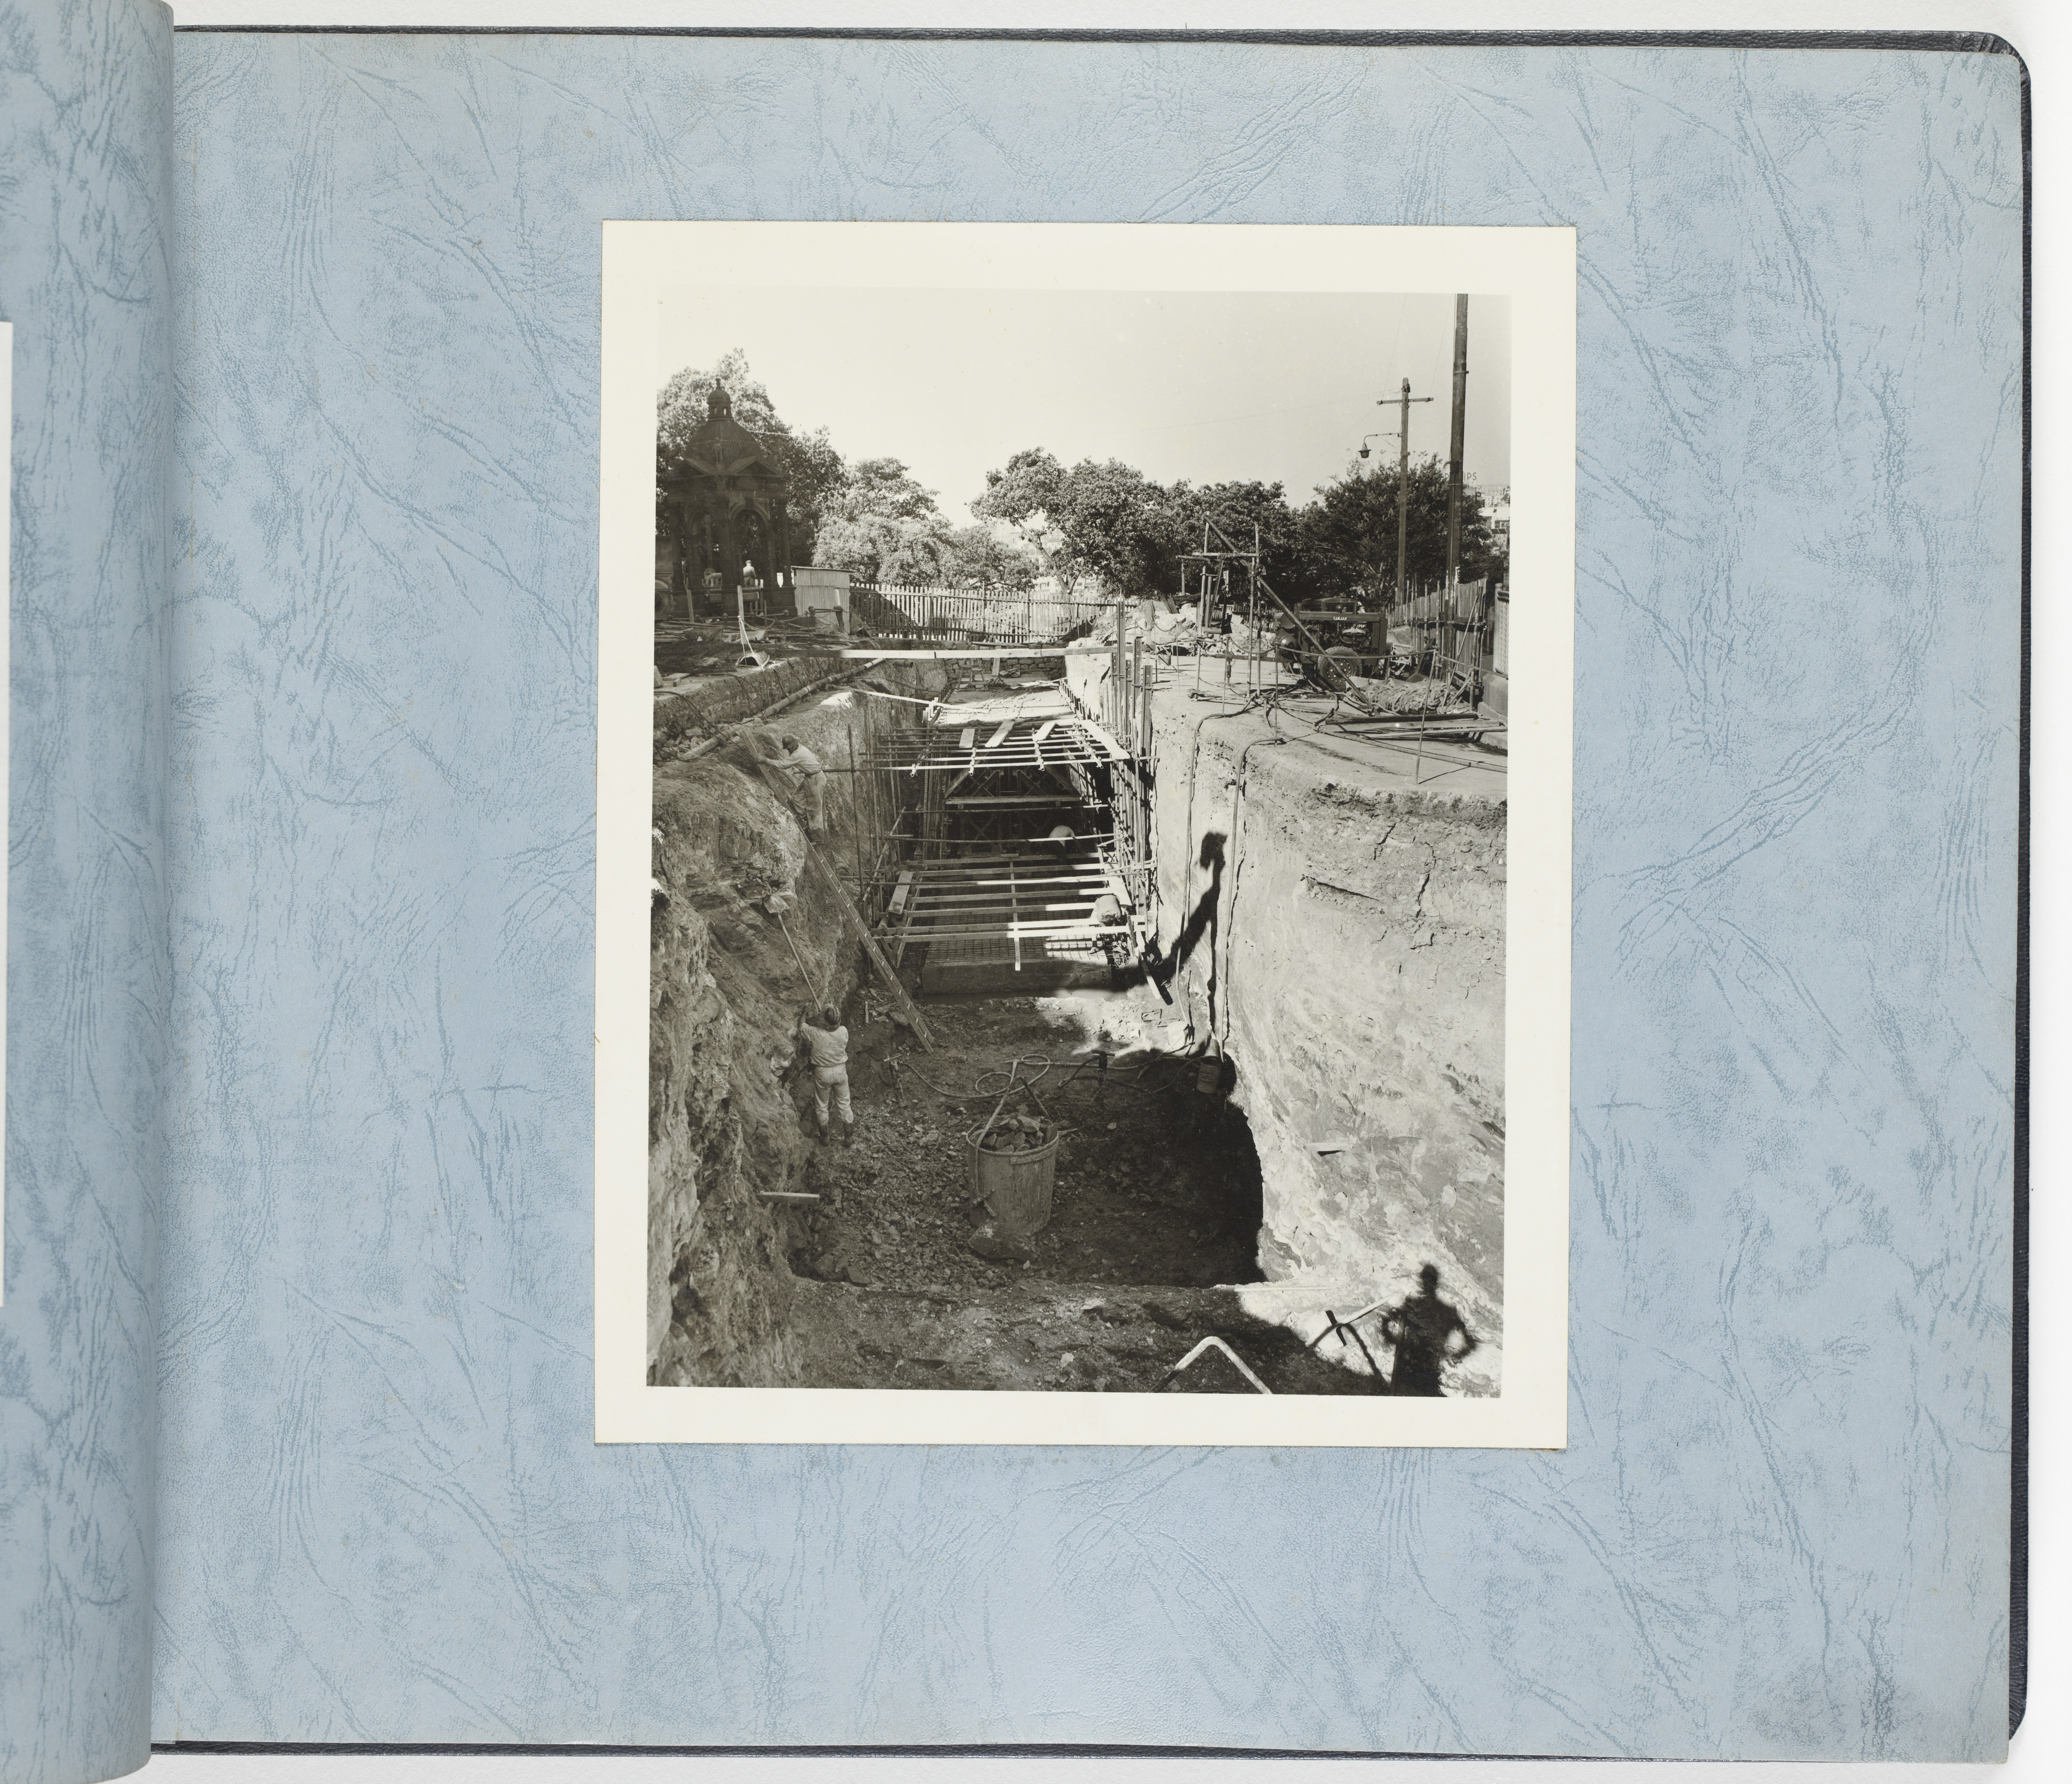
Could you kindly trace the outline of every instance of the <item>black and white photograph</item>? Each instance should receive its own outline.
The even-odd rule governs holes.
[[[1494,1402],[1507,1392],[1507,994],[1514,610],[1563,599],[1513,569],[1513,302],[1502,291],[750,286],[688,281],[660,287],[654,307],[644,1384],[647,1387]]]

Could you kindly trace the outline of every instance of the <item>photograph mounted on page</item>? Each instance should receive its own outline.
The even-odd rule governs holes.
[[[619,943],[599,950],[598,1431],[601,1440],[1559,1444],[1565,1272],[1566,935],[1572,358],[1573,240],[1568,232],[613,224],[606,228],[600,908]],[[648,882],[646,956],[635,947],[637,876]]]

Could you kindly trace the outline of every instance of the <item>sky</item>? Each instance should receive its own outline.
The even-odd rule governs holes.
[[[710,368],[729,348],[742,348],[780,417],[802,433],[824,425],[845,461],[890,456],[904,461],[955,524],[964,524],[986,475],[1022,448],[1043,446],[1068,467],[1083,458],[1120,459],[1157,482],[1279,481],[1297,508],[1353,465],[1363,436],[1372,434],[1365,473],[1394,467],[1398,407],[1377,405],[1410,378],[1413,394],[1437,399],[1410,409],[1411,452],[1447,455],[1455,301],[1451,294],[1087,292],[727,287],[673,290],[664,298],[658,333],[657,387],[682,368]],[[1465,474],[1491,493],[1509,484],[1509,300],[1470,298]]]

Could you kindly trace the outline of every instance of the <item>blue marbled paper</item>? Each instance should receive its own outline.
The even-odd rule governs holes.
[[[1549,1754],[1990,1759],[2007,1724],[2021,356],[2021,68],[2011,56],[1930,51],[1445,48],[193,35],[175,47],[178,532],[171,614],[175,1075],[163,1244],[155,1735],[308,1741],[1101,1742]],[[728,217],[1574,224],[1581,260],[1570,1447],[1563,1453],[594,1448],[590,1441],[590,1058],[600,220]]]
[[[154,0],[86,0],[75,6],[0,0],[0,317],[14,323],[11,521],[4,1305],[0,1305],[0,1777],[34,1784],[105,1777],[142,1763],[149,1737],[154,1491],[154,1326],[171,998],[166,870],[167,498],[172,420],[171,15]]]

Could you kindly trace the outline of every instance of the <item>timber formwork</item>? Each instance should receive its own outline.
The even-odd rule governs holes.
[[[902,816],[894,837],[899,857],[886,865],[881,936],[898,963],[919,956],[924,992],[995,989],[1003,982],[1030,992],[1106,976],[1137,958],[1140,943],[1133,885],[1141,878],[1112,831],[1110,793],[1115,772],[1128,764],[1126,752],[1104,729],[1075,714],[1059,693],[948,704],[869,755],[868,763],[898,791]]]

